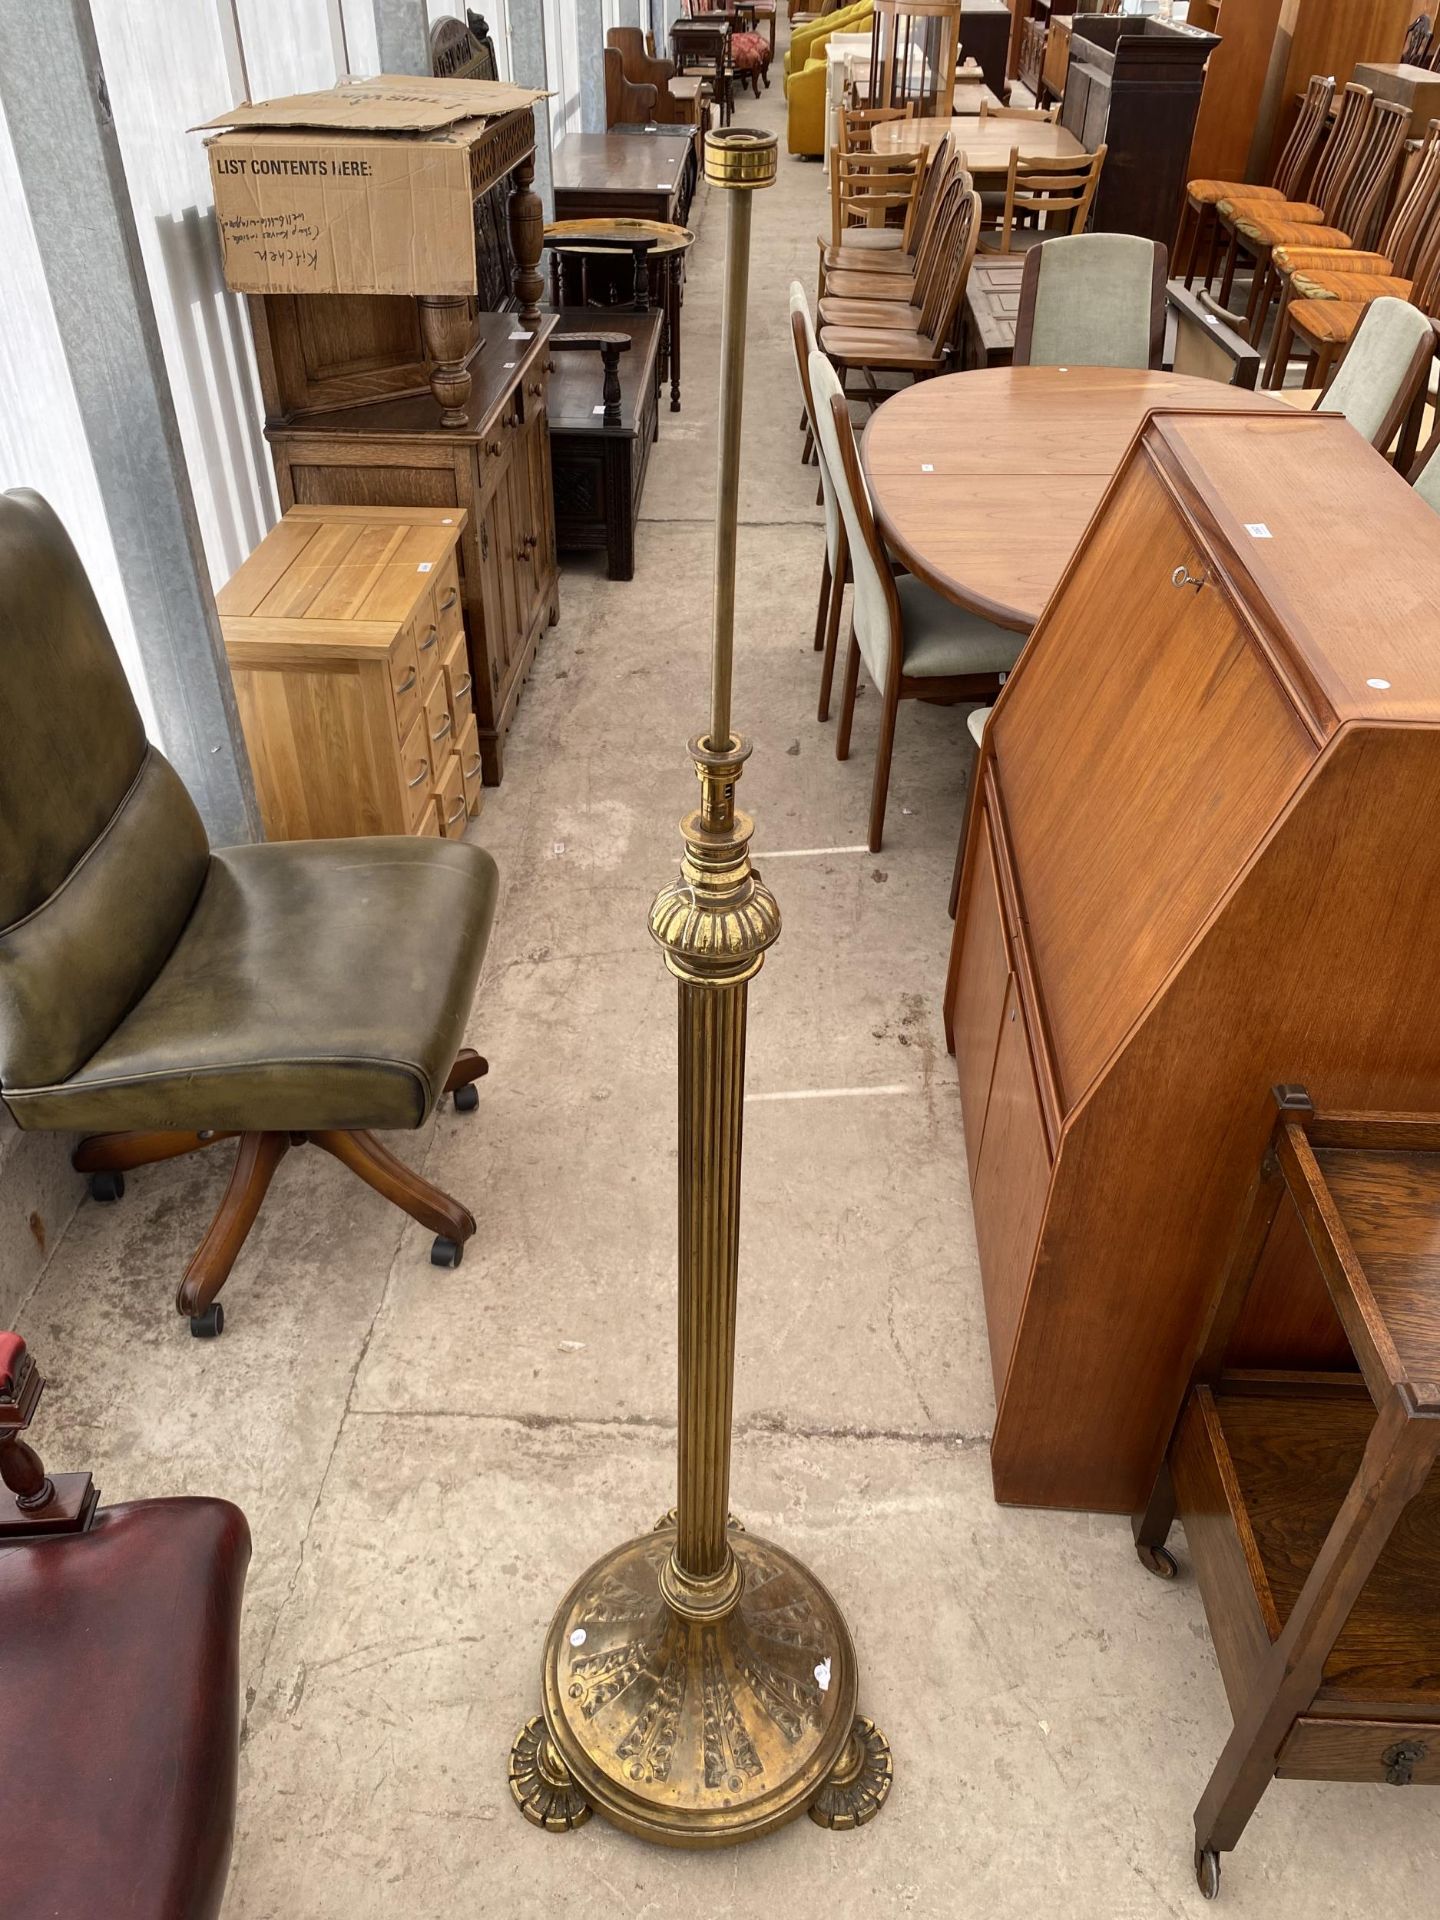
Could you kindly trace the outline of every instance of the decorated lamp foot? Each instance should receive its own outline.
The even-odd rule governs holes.
[[[529,1822],[549,1832],[566,1832],[578,1827],[590,1818],[592,1810],[552,1746],[542,1717],[536,1714],[524,1724],[512,1747],[509,1771],[510,1788],[516,1803]]]
[[[893,1766],[889,1743],[869,1718],[857,1717],[839,1763],[827,1778],[809,1809],[811,1819],[821,1826],[837,1831],[854,1829],[871,1821],[887,1800],[893,1781]]]

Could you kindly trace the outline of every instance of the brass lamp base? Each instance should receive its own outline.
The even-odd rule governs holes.
[[[686,1618],[668,1604],[663,1585],[677,1536],[668,1516],[658,1529],[610,1551],[580,1578],[560,1606],[545,1641],[543,1726],[531,1721],[516,1742],[511,1768],[512,1793],[529,1819],[554,1831],[578,1825],[591,1807],[633,1835],[673,1846],[710,1849],[758,1837],[811,1810],[825,1826],[861,1825],[882,1805],[891,1779],[888,1747],[868,1722],[855,1720],[857,1677],[854,1649],[842,1615],[824,1585],[783,1549],[735,1528],[730,1540],[740,1577],[740,1599],[719,1619]]]

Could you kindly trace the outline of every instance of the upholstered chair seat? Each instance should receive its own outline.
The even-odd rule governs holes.
[[[98,1132],[137,1127],[199,1129],[416,1128],[430,1117],[463,1038],[473,992],[476,956],[484,952],[498,884],[494,862],[482,848],[423,838],[385,837],[350,841],[301,841],[215,850],[176,946],[139,1002],[76,1071],[52,1086],[6,1088],[6,1100],[22,1125]]]
[[[902,616],[901,674],[906,678],[924,679],[1008,673],[1017,656],[1021,637],[941,596],[913,575],[899,575],[893,581]]]

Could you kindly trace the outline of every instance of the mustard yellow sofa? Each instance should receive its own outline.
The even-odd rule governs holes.
[[[825,44],[831,33],[864,32],[869,26],[874,10],[870,0],[855,0],[855,4],[841,8],[795,30],[785,61],[785,90],[787,102],[787,144],[789,153],[817,158],[825,152],[827,110]]]

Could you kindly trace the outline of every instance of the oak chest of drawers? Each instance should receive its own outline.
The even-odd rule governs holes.
[[[990,1459],[997,1497],[1010,1502],[1134,1512],[1149,1495],[1217,1298],[1273,1124],[1273,1085],[1304,1084],[1323,1111],[1435,1112],[1440,1098],[1440,520],[1340,416],[1155,413],[1142,429],[995,704],[980,751],[945,1001],[946,1027],[956,1059],[997,1408]],[[1345,1364],[1347,1345],[1300,1232],[1280,1215],[1236,1334],[1233,1365],[1307,1369]]]
[[[466,515],[459,510],[300,506],[290,510],[218,595],[217,604],[267,837],[275,840],[381,834],[461,835],[481,805],[480,756],[458,567],[458,550]]]

